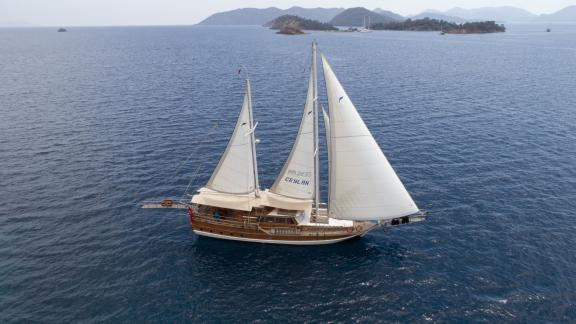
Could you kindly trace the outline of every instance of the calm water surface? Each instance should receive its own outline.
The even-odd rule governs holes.
[[[0,38],[0,322],[246,322],[304,321],[517,322],[576,322],[576,25],[554,25],[550,34],[540,25],[511,26],[506,34],[441,36],[435,33],[387,32],[359,33],[322,33],[286,38],[261,27],[227,27],[71,28],[67,34],[51,29],[1,29]],[[140,210],[137,203],[149,197],[181,197],[191,179],[193,189],[206,182],[225,146],[241,104],[243,81],[234,72],[243,64],[253,81],[253,98],[260,142],[258,149],[262,186],[269,187],[285,161],[297,129],[306,90],[310,42],[316,38],[364,119],[419,206],[429,211],[428,223],[371,233],[361,240],[338,245],[308,248],[234,243],[198,238],[192,233],[184,211]]]

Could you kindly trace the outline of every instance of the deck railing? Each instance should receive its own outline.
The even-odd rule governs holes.
[[[258,229],[258,222],[252,221],[250,219],[246,219],[242,221],[231,220],[219,218],[219,219],[206,215],[200,214],[194,216],[194,221],[200,221],[206,223],[217,225],[224,225],[238,228],[251,229]]]
[[[296,225],[289,224],[277,226],[277,224],[263,223],[253,220],[246,219],[245,221],[229,220],[230,219],[215,218],[211,215],[201,214],[196,214],[193,221],[204,223],[223,226],[227,226],[242,229],[259,230],[272,235],[278,235],[311,236],[328,236],[342,234],[344,228],[340,227],[327,227],[325,226],[309,227],[306,231]]]

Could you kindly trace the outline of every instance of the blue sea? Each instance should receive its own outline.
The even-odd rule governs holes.
[[[336,322],[576,322],[576,25],[552,25],[548,34],[545,25],[510,25],[506,33],[479,35],[443,35],[422,32],[316,33],[300,36],[281,36],[263,27],[166,27],[70,28],[66,34],[51,28],[0,29],[0,322],[67,323],[122,322],[213,322],[217,323]],[[315,38],[365,121],[419,207],[428,211],[428,222],[372,232],[361,239],[331,246],[297,247],[238,243],[197,237],[189,227],[186,210],[141,210],[140,201],[168,197],[180,199],[205,184],[225,147],[241,105],[245,72],[252,81],[261,186],[271,186],[291,148],[304,104],[310,60],[310,44]],[[324,167],[322,189],[325,194],[327,179]],[[326,104],[321,76],[322,103]]]

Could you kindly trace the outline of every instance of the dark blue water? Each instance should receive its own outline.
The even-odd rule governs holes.
[[[335,321],[564,322],[576,321],[576,26],[557,25],[547,34],[544,25],[511,26],[506,34],[441,36],[435,33],[377,32],[368,34],[324,33],[289,38],[258,27],[73,28],[66,34],[51,29],[0,29],[0,322],[216,322]],[[206,182],[227,141],[242,102],[243,82],[234,72],[243,63],[252,78],[255,115],[261,142],[258,147],[262,186],[269,187],[286,158],[297,129],[306,90],[310,42],[316,38],[366,122],[420,207],[429,211],[428,223],[372,232],[361,240],[324,247],[290,247],[235,243],[198,238],[191,232],[185,211],[141,210],[137,204],[148,197],[181,197],[192,177],[194,189]]]

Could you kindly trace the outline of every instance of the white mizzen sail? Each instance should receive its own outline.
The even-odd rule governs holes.
[[[326,83],[329,106],[330,158],[330,175],[329,216],[337,219],[358,220],[379,220],[390,219],[409,215],[418,212],[418,208],[406,190],[363,121],[323,55],[322,56],[324,75]]]
[[[311,69],[307,97],[303,114],[298,134],[288,159],[279,175],[270,190],[271,192],[293,198],[306,199],[312,199],[315,194],[315,169],[314,116],[314,69]]]
[[[254,134],[255,126],[253,122],[252,111],[250,81],[246,79],[246,90],[243,105],[234,130],[226,149],[211,177],[206,186],[206,188],[222,193],[237,194],[258,193],[259,186],[258,181]]]

